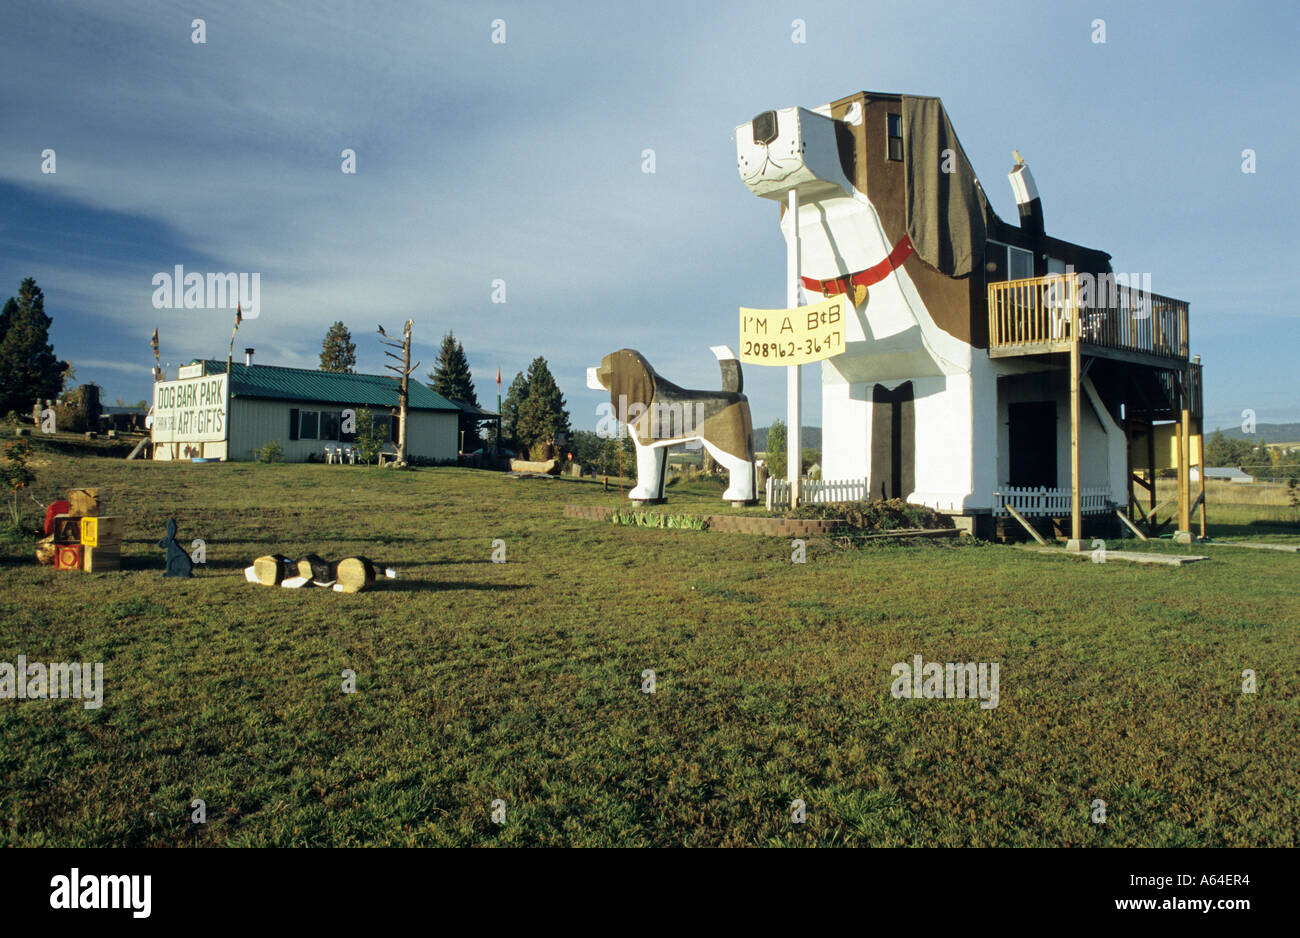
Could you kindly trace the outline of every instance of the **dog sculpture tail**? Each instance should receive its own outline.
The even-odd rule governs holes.
[[[722,387],[723,391],[738,393],[743,393],[743,374],[737,356],[727,345],[711,347],[712,351],[719,361],[721,371]]]

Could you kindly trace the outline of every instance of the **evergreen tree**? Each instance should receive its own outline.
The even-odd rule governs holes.
[[[320,360],[321,371],[341,373],[354,373],[356,365],[356,348],[349,331],[342,321],[336,321],[329,329],[324,339]]]
[[[63,388],[65,371],[69,368],[68,363],[57,359],[49,340],[49,330],[52,320],[44,311],[43,293],[32,277],[22,281],[17,299],[10,298],[0,313],[0,415],[13,411],[24,413],[30,411],[36,400],[55,399]]]
[[[515,436],[521,447],[529,449],[535,446],[553,442],[559,434],[570,434],[569,418],[564,398],[550,371],[545,359],[539,355],[530,365],[527,377],[527,394],[519,405],[515,425]]]
[[[479,406],[471,373],[463,345],[456,340],[452,332],[448,331],[443,338],[434,372],[429,373],[430,385],[435,392],[450,400]]]
[[[501,433],[503,441],[512,448],[518,450],[519,442],[516,436],[516,427],[519,409],[528,392],[528,381],[526,375],[521,372],[516,375],[509,388],[501,409]]]
[[[472,376],[463,344],[457,341],[452,332],[448,331],[443,338],[434,371],[428,374],[430,385],[435,392],[452,401],[479,407]],[[467,449],[473,449],[469,441],[478,439],[480,420],[463,412],[460,416],[460,428],[465,434]]]

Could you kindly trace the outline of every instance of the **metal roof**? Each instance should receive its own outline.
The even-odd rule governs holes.
[[[395,407],[399,404],[399,383],[396,377],[348,373],[339,373],[257,364],[251,365],[231,364],[230,377],[230,392],[232,397],[243,397],[355,405]],[[408,405],[411,409],[457,411],[462,408],[412,378],[408,384]],[[225,362],[203,359],[204,374],[219,374],[225,372]]]

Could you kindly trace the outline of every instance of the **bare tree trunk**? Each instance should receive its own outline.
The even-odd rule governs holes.
[[[403,368],[400,387],[399,441],[397,448],[397,458],[399,465],[405,465],[407,461],[408,391],[409,374],[411,370],[410,361],[412,321],[407,319],[404,330],[403,357]]]

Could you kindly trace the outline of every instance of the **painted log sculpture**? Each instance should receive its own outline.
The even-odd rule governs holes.
[[[166,550],[166,567],[162,576],[190,578],[194,564],[191,557],[184,549],[176,538],[178,527],[175,519],[169,519],[166,526],[167,534],[156,546]]]
[[[655,503],[664,499],[667,447],[698,440],[710,455],[729,472],[729,485],[722,497],[734,503],[750,503],[756,498],[752,421],[748,400],[743,392],[743,375],[734,351],[724,345],[711,348],[720,363],[723,388],[718,391],[685,390],[659,376],[639,352],[626,348],[605,356],[600,366],[588,369],[588,388],[609,391],[614,418],[628,426],[635,447],[637,463],[637,484],[628,495],[631,500]]]
[[[267,555],[256,559],[244,572],[247,581],[270,586],[278,585],[287,588],[296,588],[312,585],[344,593],[358,593],[372,588],[377,578],[396,579],[396,572],[392,567],[374,562],[364,557],[349,557],[333,563],[311,552],[295,563],[283,555]]]

